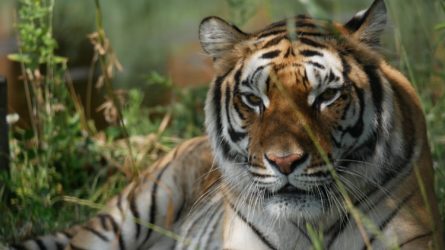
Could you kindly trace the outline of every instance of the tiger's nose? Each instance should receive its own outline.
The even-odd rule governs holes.
[[[296,167],[300,165],[305,162],[308,157],[308,154],[303,152],[298,152],[300,153],[293,153],[282,156],[278,155],[274,153],[268,153],[265,155],[267,160],[283,174],[288,175],[294,171]]]

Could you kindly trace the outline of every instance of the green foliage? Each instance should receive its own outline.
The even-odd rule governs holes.
[[[204,131],[204,115],[203,111],[205,99],[207,91],[207,87],[200,87],[198,88],[193,88],[185,89],[177,91],[178,95],[178,100],[174,102],[173,109],[173,116],[171,128],[172,133],[178,136],[187,138],[189,137],[203,135]]]
[[[167,116],[175,117],[170,122],[168,127],[163,135],[168,137],[187,138],[200,135],[204,132],[203,127],[204,121],[203,110],[207,87],[182,88],[178,88],[173,85],[169,79],[153,71],[146,79],[147,85],[152,92],[144,94],[150,98],[155,93],[168,93],[169,102],[166,104],[151,106],[144,106],[145,96],[139,89],[132,89],[128,90],[128,99],[123,109],[123,115],[126,126],[130,135],[144,135],[157,132],[163,120]],[[110,131],[115,128],[110,128],[108,131],[118,137],[123,135]]]
[[[50,63],[54,63],[55,58],[54,55],[54,51],[56,47],[56,42],[52,36],[51,14],[54,4],[54,0],[50,1],[21,0],[18,14],[20,19],[20,21],[17,26],[21,43],[21,54],[19,55],[12,56],[12,58],[16,58],[19,62],[26,63],[30,69],[37,69],[41,64]]]
[[[0,220],[0,236],[8,239],[26,236],[31,233],[40,233],[60,224],[57,222],[75,221],[87,214],[86,212],[79,214],[74,211],[86,209],[66,206],[56,202],[67,192],[73,195],[84,197],[92,192],[81,187],[88,186],[91,180],[96,177],[101,160],[96,143],[85,132],[81,125],[82,111],[76,109],[76,100],[72,98],[72,93],[69,88],[71,83],[66,81],[66,59],[56,55],[55,51],[57,44],[52,33],[52,13],[54,5],[54,0],[41,1],[35,0],[19,0],[17,30],[20,43],[19,52],[8,57],[21,64],[22,76],[25,88],[32,129],[26,130],[14,127],[10,137],[10,141],[12,150],[10,172],[6,173],[2,172],[0,176],[0,206],[2,213]],[[26,230],[8,230],[8,228],[21,228]],[[63,207],[66,213],[57,212]]]
[[[226,0],[227,3],[229,7],[231,17],[231,21],[240,26],[247,22],[255,13],[256,11],[256,7],[258,6],[258,2],[257,2],[250,0]]]

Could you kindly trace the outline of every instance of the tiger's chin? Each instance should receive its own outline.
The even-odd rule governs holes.
[[[329,208],[325,198],[317,194],[303,193],[277,193],[266,199],[264,204],[265,206],[265,211],[275,218],[282,220],[286,220],[298,223],[302,221],[317,221],[324,217],[328,214]]]

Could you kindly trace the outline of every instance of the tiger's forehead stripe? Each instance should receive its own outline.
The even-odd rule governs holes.
[[[331,49],[328,49],[328,45],[316,38],[299,37],[292,42],[286,34],[280,34],[263,41],[264,46],[259,45],[260,48],[241,63],[244,65],[241,80],[242,84],[250,89],[259,96],[264,93],[256,85],[263,85],[266,79],[259,81],[259,76],[261,76],[265,67],[271,65],[274,72],[284,76],[286,73],[290,75],[295,75],[295,82],[301,82],[305,87],[312,86],[312,88],[321,87],[323,91],[329,82],[331,87],[339,87],[338,82],[343,79],[344,63],[341,56]],[[310,76],[317,75],[317,77],[312,77],[309,81],[307,70]],[[235,84],[235,89],[238,90],[239,85]],[[291,55],[293,59],[288,59]],[[304,70],[296,69],[300,67]],[[270,72],[270,68],[266,73]],[[255,82],[259,84],[251,84]]]
[[[320,35],[320,29],[326,26],[325,22],[321,22],[313,19],[306,16],[296,16],[298,17],[286,19],[272,24],[267,27],[263,30],[258,33],[258,39],[260,39],[271,36],[290,31],[290,29],[295,28],[295,32],[299,33],[303,33],[315,35],[315,36]]]

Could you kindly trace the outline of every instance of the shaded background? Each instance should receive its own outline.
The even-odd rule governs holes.
[[[369,6],[370,0],[347,1],[343,0],[334,1],[322,0],[313,1],[305,0],[257,1],[251,0],[222,0],[218,1],[196,0],[187,1],[175,0],[156,1],[136,0],[129,1],[107,0],[102,3],[105,27],[114,49],[123,67],[123,71],[117,74],[116,87],[129,88],[135,87],[146,92],[145,102],[149,105],[162,104],[164,96],[156,92],[157,88],[150,88],[149,76],[151,72],[155,71],[170,78],[176,86],[189,86],[206,85],[212,77],[212,70],[208,59],[201,50],[197,38],[199,21],[207,16],[216,15],[232,21],[246,31],[253,31],[273,21],[300,13],[308,13],[314,17],[328,18],[344,22],[348,20],[354,13]],[[440,34],[434,31],[434,27],[440,20],[444,20],[444,15],[436,1],[408,0],[391,0],[387,2],[389,10],[390,22],[383,38],[383,52],[392,64],[407,72],[406,62],[415,62],[412,69],[416,74],[411,77],[419,79],[430,73],[432,68],[439,68],[443,66],[432,60],[436,55],[439,40],[434,38]],[[54,32],[59,44],[59,54],[68,57],[72,75],[80,92],[84,91],[85,87],[82,81],[87,78],[93,51],[87,38],[88,34],[94,31],[94,5],[92,1],[57,1],[54,19]],[[17,50],[12,27],[13,21],[14,0],[2,0],[0,4],[0,74],[8,75],[13,89],[19,88],[16,83],[17,68],[6,60],[6,55]],[[10,108],[22,112],[23,104],[14,97]],[[441,95],[444,87],[433,81],[429,85],[434,84],[434,95]],[[444,56],[442,51],[438,56]]]

